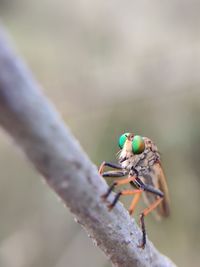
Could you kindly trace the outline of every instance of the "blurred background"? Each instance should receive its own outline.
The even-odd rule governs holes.
[[[53,102],[93,162],[98,166],[103,160],[116,162],[118,136],[125,132],[132,132],[150,137],[159,147],[170,190],[171,204],[171,217],[159,223],[151,215],[147,219],[147,228],[149,237],[160,250],[167,255],[179,266],[198,266],[200,259],[200,233],[199,229],[200,219],[199,205],[200,199],[200,159],[199,155],[200,143],[200,36],[199,32],[200,20],[200,2],[193,0],[156,1],[130,0],[123,1],[115,0],[106,1],[82,0],[33,1],[21,0],[0,0],[0,17],[7,29],[18,52],[25,60],[36,78],[42,85],[46,94]],[[75,223],[73,217],[33,169],[10,139],[1,130],[0,135],[0,212],[0,267],[64,267],[68,266],[81,267],[110,267],[111,265],[99,249],[95,247],[81,227]],[[124,203],[127,207],[131,199],[123,199]],[[136,218],[141,206],[137,210]]]

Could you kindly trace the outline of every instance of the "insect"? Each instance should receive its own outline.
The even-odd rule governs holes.
[[[121,195],[135,195],[129,208],[129,213],[133,214],[136,206],[142,194],[147,207],[140,213],[139,219],[142,231],[142,242],[138,247],[144,248],[146,243],[146,229],[144,221],[145,216],[154,211],[156,212],[157,218],[166,217],[169,215],[169,200],[168,189],[165,176],[162,167],[159,153],[156,145],[149,138],[136,135],[132,133],[123,133],[119,139],[119,144],[120,150],[118,153],[118,164],[107,162],[102,163],[99,169],[99,173],[104,177],[126,177],[122,179],[116,179],[111,185],[102,197],[105,201],[107,199],[113,189],[118,186],[128,184],[132,186],[131,190],[122,190],[117,193],[116,194],[113,201],[108,206],[110,211],[116,204]],[[104,172],[105,166],[115,169]]]

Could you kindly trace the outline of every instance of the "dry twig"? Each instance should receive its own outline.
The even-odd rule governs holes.
[[[132,267],[134,266],[170,267],[175,266],[169,259],[158,252],[149,240],[144,250],[137,247],[138,242],[141,238],[141,231],[125,209],[121,204],[117,204],[113,212],[108,212],[106,205],[102,202],[100,196],[106,191],[107,186],[104,180],[98,175],[96,167],[92,164],[78,143],[64,124],[58,113],[43,94],[26,67],[9,46],[7,39],[1,28],[0,31],[0,123],[5,130],[10,134],[20,148],[21,148],[40,174],[42,174],[47,182],[74,214],[79,222],[86,230],[98,247],[100,247],[110,259],[114,266]]]

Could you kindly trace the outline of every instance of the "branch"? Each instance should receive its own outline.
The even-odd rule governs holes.
[[[77,220],[85,229],[93,240],[104,252],[111,259],[113,266],[134,267],[132,266],[143,267],[151,266],[154,267],[170,267],[175,266],[169,259],[158,252],[149,240],[144,250],[137,247],[139,240],[141,240],[141,232],[135,222],[121,204],[117,204],[115,208],[112,212],[108,212],[106,205],[101,200],[100,196],[107,190],[107,186],[105,182],[98,174],[96,168],[91,162],[62,120],[52,105],[43,94],[24,64],[15,54],[9,45],[2,28],[0,28],[0,123],[5,130],[10,134],[19,147],[23,150],[27,157],[50,186],[70,209],[72,213],[76,216]]]

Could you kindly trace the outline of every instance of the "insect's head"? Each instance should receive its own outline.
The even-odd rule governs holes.
[[[141,154],[145,149],[145,143],[143,137],[138,135],[134,135],[133,133],[123,133],[119,138],[118,144],[121,149],[126,151],[127,152],[135,154]]]

